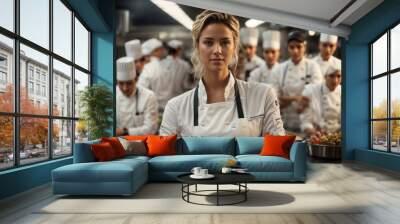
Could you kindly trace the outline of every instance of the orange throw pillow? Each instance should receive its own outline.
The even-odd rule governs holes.
[[[109,142],[112,147],[117,157],[118,158],[125,157],[126,155],[126,151],[123,146],[120,142],[118,138],[116,137],[103,137],[101,140],[101,142]]]
[[[102,142],[104,143],[94,144],[91,145],[91,149],[97,161],[103,162],[104,161],[109,161],[117,158],[117,157],[113,148],[111,144],[107,142]]]
[[[141,135],[143,136],[121,136],[127,140],[132,141],[139,141],[137,140],[143,141],[147,141],[145,140],[149,137],[145,135]]]
[[[148,136],[146,142],[147,142],[148,150],[148,156],[155,157],[155,156],[168,155],[175,155],[176,153],[176,145],[177,135],[169,136],[157,136],[153,135],[155,136]]]
[[[291,147],[295,140],[296,136],[279,136],[265,135],[264,138],[264,144],[262,149],[260,155],[265,156],[278,156],[290,159],[290,151]]]

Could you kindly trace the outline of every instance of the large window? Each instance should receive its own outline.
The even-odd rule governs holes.
[[[371,59],[371,75],[370,79],[371,85],[371,143],[371,149],[395,153],[400,153],[400,67],[400,23],[398,25],[388,30],[370,45]]]
[[[0,170],[8,169],[72,155],[74,142],[81,140],[87,140],[85,125],[78,122],[79,118],[79,92],[86,86],[90,85],[91,72],[90,67],[90,32],[87,27],[64,0],[0,0],[0,160]]]

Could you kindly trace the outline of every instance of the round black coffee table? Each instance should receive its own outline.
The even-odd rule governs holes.
[[[215,177],[211,179],[194,179],[190,177],[191,173],[186,174],[178,175],[177,180],[182,183],[181,192],[182,190],[182,199],[189,203],[203,205],[215,205],[219,206],[226,205],[232,205],[244,202],[247,200],[247,193],[249,190],[246,184],[255,180],[255,178],[253,175],[246,173],[231,173],[225,174],[219,173],[213,174]],[[216,197],[216,204],[207,204],[197,203],[190,200],[190,196]],[[239,200],[229,203],[221,203],[221,197],[231,197],[234,196],[240,196]],[[216,185],[216,190],[198,190],[196,185]],[[228,190],[220,189],[220,185],[234,185],[238,186],[237,190]],[[195,190],[190,192],[190,186],[195,186]],[[214,192],[216,194],[205,194],[210,192]]]

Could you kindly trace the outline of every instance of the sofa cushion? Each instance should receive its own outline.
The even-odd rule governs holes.
[[[155,156],[171,155],[175,155],[176,153],[176,145],[177,135],[165,136],[157,136],[153,135],[155,136],[148,136],[147,140],[146,141],[148,149],[148,156],[154,157]]]
[[[101,162],[113,160],[118,158],[114,149],[113,148],[110,143],[106,142],[104,142],[97,144],[93,144],[91,145],[91,149],[96,159],[96,161],[100,161]]]
[[[177,154],[191,155],[208,154],[216,154],[235,155],[235,139],[232,137],[184,137],[179,140],[177,146]]]
[[[258,154],[260,153],[264,143],[264,138],[262,137],[237,137],[236,140],[237,142],[236,155],[253,154]]]
[[[109,142],[114,150],[115,154],[117,158],[121,158],[126,156],[126,152],[118,137],[105,137],[101,138],[102,143],[103,142]]]
[[[202,167],[208,169],[212,172],[218,171],[226,164],[229,159],[236,159],[230,155],[221,155],[209,154],[207,155],[183,155],[167,156],[163,156],[155,157],[149,160],[149,170],[154,172],[155,171],[160,171],[167,172],[171,171],[178,172],[191,172],[192,167]]]
[[[80,163],[72,164],[57,168],[52,172],[53,176],[53,181],[64,182],[128,182],[132,181],[132,176],[137,172],[147,172],[147,164],[145,161],[138,159],[123,159],[114,161],[102,162]]]
[[[98,144],[102,142],[98,139],[98,140],[89,141],[85,142],[75,143],[74,151],[73,156],[73,162],[76,163],[94,162],[97,160],[96,159],[92,151],[91,150],[91,145],[94,144]]]
[[[295,140],[296,136],[292,135],[285,136],[281,136],[265,135],[264,140],[264,144],[262,149],[260,155],[265,156],[278,156],[290,159],[290,151],[291,147]]]
[[[249,155],[239,155],[235,157],[238,161],[241,168],[247,168],[249,172],[292,172],[293,170],[293,163],[289,160],[282,157],[272,156]]]
[[[126,140],[125,138],[119,137],[119,139],[125,150],[127,156],[130,155],[135,155],[146,156],[147,154],[147,149],[145,141],[139,140]]]

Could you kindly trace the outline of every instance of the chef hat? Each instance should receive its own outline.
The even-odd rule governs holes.
[[[128,57],[132,57],[135,60],[137,60],[141,58],[142,56],[142,51],[141,47],[140,40],[136,39],[129,41],[125,43],[125,48],[126,54]]]
[[[120,81],[129,81],[135,79],[136,75],[136,72],[134,60],[132,57],[122,57],[117,60],[117,80]]]
[[[243,28],[240,30],[241,40],[244,45],[246,45],[257,46],[259,33],[258,29],[254,28]]]
[[[263,37],[263,48],[266,49],[271,48],[277,50],[275,49],[280,49],[280,32],[275,30],[271,30],[267,31],[264,31],[262,35]]]
[[[337,43],[338,37],[334,35],[330,35],[323,33],[321,33],[320,38],[320,42],[324,42],[335,43],[333,44]]]
[[[330,75],[336,72],[337,71],[341,72],[341,61],[337,61],[339,62],[329,63],[329,64],[326,70],[325,75],[325,76]]]
[[[155,38],[151,38],[151,39],[145,41],[142,46],[142,50],[144,55],[149,55],[156,49],[163,46],[162,42],[159,40]]]
[[[183,43],[181,41],[177,40],[172,40],[168,42],[168,46],[171,48],[175,49],[175,50],[182,47]]]

